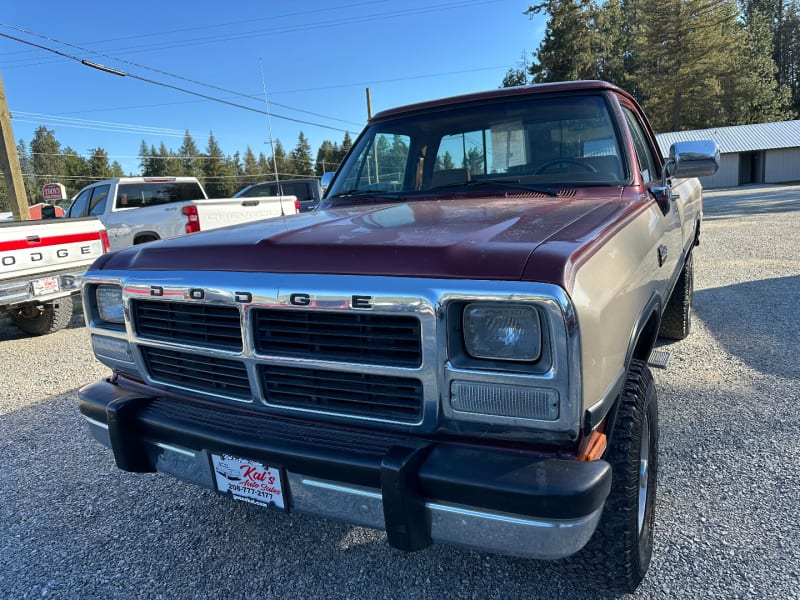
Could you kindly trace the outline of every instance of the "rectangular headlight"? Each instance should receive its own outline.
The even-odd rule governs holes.
[[[533,306],[523,305],[504,305],[496,303],[473,303],[466,306],[463,313],[463,333],[466,352],[473,358],[512,361],[535,361],[540,357],[542,345],[542,330],[538,312]]]
[[[100,319],[106,322],[120,324],[124,323],[124,319],[122,297],[122,288],[116,285],[102,284],[96,287],[95,294],[98,312]]]

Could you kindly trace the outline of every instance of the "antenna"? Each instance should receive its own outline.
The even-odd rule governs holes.
[[[259,58],[260,69],[261,71],[262,85],[264,97],[269,135],[269,142],[271,147],[273,167],[274,169],[275,181],[279,182],[279,176],[275,154],[275,147],[272,132],[269,106],[262,59]]]

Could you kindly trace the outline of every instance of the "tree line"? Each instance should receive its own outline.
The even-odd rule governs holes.
[[[243,153],[236,152],[232,155],[226,155],[211,131],[204,151],[200,148],[187,130],[177,151],[169,148],[162,141],[157,148],[142,141],[139,148],[139,172],[131,175],[146,176],[195,176],[201,181],[210,197],[229,197],[247,185],[258,182],[274,180],[276,171],[281,179],[296,177],[320,177],[324,172],[335,170],[353,144],[350,134],[346,132],[341,143],[328,140],[322,141],[314,161],[310,144],[304,134],[300,131],[295,147],[287,153],[279,140],[275,140],[274,151],[268,158],[262,151],[257,156],[248,145]],[[41,202],[41,187],[47,183],[58,182],[65,185],[68,197],[72,197],[81,189],[94,181],[126,175],[118,161],[110,161],[107,153],[101,146],[91,150],[87,159],[68,146],[62,147],[53,130],[40,126],[35,130],[33,138],[28,145],[20,138],[17,149],[29,204]],[[10,211],[4,176],[0,178],[0,212]]]
[[[648,114],[655,131],[663,132],[794,119],[800,112],[800,1],[791,0],[545,0],[528,8],[526,15],[546,14],[548,18],[544,37],[534,54],[532,64],[509,69],[501,86],[580,79],[605,79],[633,93]]]
[[[301,130],[295,147],[287,153],[279,139],[275,141],[273,150],[268,158],[263,151],[256,155],[248,145],[243,154],[236,152],[232,155],[225,155],[212,132],[209,136],[205,151],[200,151],[188,130],[178,151],[170,149],[162,142],[158,149],[142,141],[139,151],[140,175],[145,176],[194,176],[200,179],[210,197],[228,197],[247,185],[258,182],[274,180],[276,171],[281,179],[296,177],[320,177],[324,172],[334,170],[352,145],[352,138],[346,133],[341,144],[327,140],[323,141],[314,161],[310,144]]]

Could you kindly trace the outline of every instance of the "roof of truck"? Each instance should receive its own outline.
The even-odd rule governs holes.
[[[427,101],[384,110],[374,115],[370,121],[382,119],[422,110],[433,109],[456,104],[510,97],[551,93],[590,90],[612,90],[629,97],[631,96],[611,83],[599,80],[579,80],[575,81],[536,84],[503,88]]]

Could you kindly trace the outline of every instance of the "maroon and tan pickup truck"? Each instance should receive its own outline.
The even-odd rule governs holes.
[[[549,559],[575,555],[583,571],[612,588],[633,589],[645,574],[652,554],[658,435],[656,392],[648,364],[658,336],[679,340],[689,333],[692,303],[692,253],[699,240],[702,210],[700,176],[715,172],[720,156],[714,142],[676,143],[665,161],[642,110],[629,94],[605,82],[587,81],[513,88],[422,103],[374,115],[339,168],[318,210],[131,248],[98,258],[83,282],[84,308],[96,358],[112,369],[111,377],[81,389],[78,402],[95,438],[112,449],[118,468],[134,472],[161,471],[245,502],[386,530],[389,545],[406,551],[442,543],[525,557]]]

